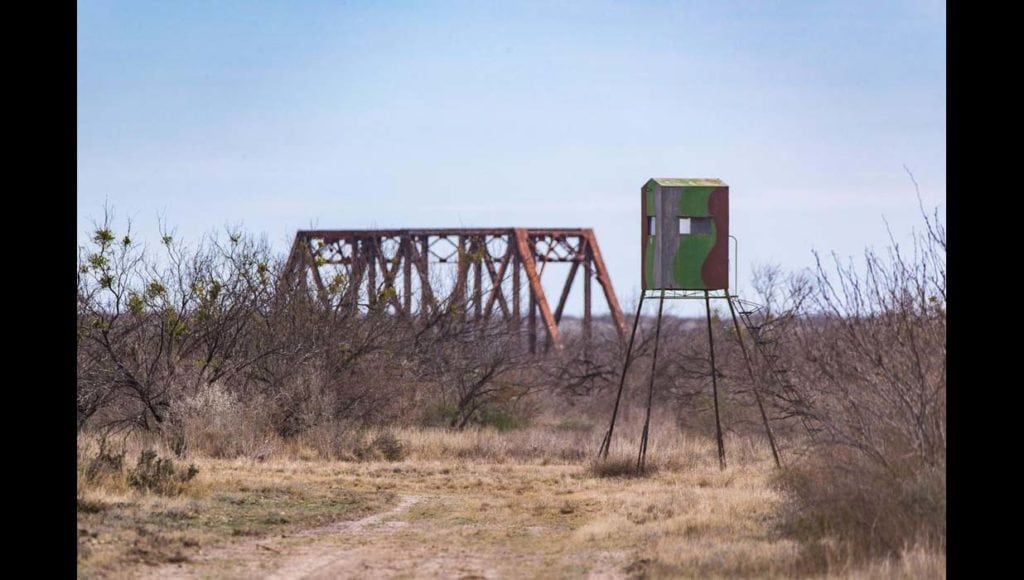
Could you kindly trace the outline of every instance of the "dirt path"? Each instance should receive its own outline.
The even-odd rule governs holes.
[[[207,551],[189,563],[166,565],[147,574],[143,578],[164,580],[213,576],[248,578],[253,576],[276,580],[293,580],[309,578],[334,578],[365,577],[368,571],[366,561],[361,558],[360,550],[347,550],[336,543],[370,542],[408,524],[397,517],[425,498],[421,496],[401,495],[398,504],[392,509],[357,520],[341,522],[304,530],[280,538],[266,538],[224,546]],[[376,552],[371,557],[379,559],[380,553]]]
[[[270,580],[307,580],[365,578],[451,578],[468,579],[531,577],[562,577],[553,569],[549,569],[543,562],[553,563],[562,556],[543,549],[525,549],[510,535],[504,542],[493,535],[493,527],[505,528],[502,517],[479,514],[479,518],[465,518],[466,512],[460,510],[467,498],[443,495],[400,495],[398,503],[390,510],[359,519],[304,530],[284,536],[235,543],[206,551],[188,562],[163,566],[142,577],[152,579],[213,578],[264,578]],[[579,563],[589,571],[578,575],[587,578],[624,578],[623,570],[629,556],[625,551],[602,551],[590,554]],[[557,544],[550,527],[533,525],[524,529],[531,545]],[[499,499],[492,496],[469,501],[483,501],[483,507]]]
[[[267,576],[267,580],[294,580],[310,578],[342,578],[363,575],[368,564],[359,550],[323,550],[323,546],[311,544],[290,552],[283,564],[275,571]],[[398,506],[384,513],[372,515],[362,519],[350,522],[343,522],[330,526],[313,530],[308,530],[295,535],[301,537],[316,537],[345,536],[349,539],[356,535],[369,536],[385,535],[409,523],[395,518],[423,499],[419,496],[401,496]]]
[[[769,467],[752,469],[737,467],[724,474],[714,464],[706,468],[659,472],[651,478],[594,478],[575,465],[536,465],[461,463],[456,470],[443,463],[408,463],[400,465],[357,464],[306,468],[330,470],[324,484],[363,493],[377,491],[398,499],[396,504],[366,518],[257,539],[239,539],[221,547],[212,547],[184,562],[166,565],[129,577],[168,578],[236,578],[301,579],[354,578],[587,578],[637,578],[652,574],[670,577],[742,576],[779,577],[775,571],[795,553],[796,545],[773,534],[769,523],[775,497],[763,481]]]

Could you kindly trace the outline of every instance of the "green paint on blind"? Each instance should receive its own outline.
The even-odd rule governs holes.
[[[696,234],[684,235],[680,237],[680,243],[673,260],[673,277],[676,284],[682,289],[706,289],[707,285],[702,277],[702,268],[716,240],[717,232],[713,222],[711,234]]]
[[[655,185],[651,184],[645,187],[645,205],[644,210],[646,216],[654,216],[656,211],[655,196]]]
[[[679,203],[679,215],[693,217],[706,217],[710,216],[708,204],[710,195],[714,191],[715,187],[686,187],[681,191]]]

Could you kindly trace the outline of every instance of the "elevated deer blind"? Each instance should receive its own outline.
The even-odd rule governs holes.
[[[582,268],[583,311],[582,330],[584,337],[590,337],[592,322],[592,280],[600,285],[619,339],[625,337],[625,321],[592,229],[499,228],[491,229],[441,229],[359,230],[304,230],[297,233],[284,273],[285,279],[313,290],[331,308],[379,308],[399,316],[426,319],[444,309],[480,323],[498,319],[518,328],[525,323],[530,351],[536,353],[538,340],[537,319],[541,319],[546,332],[547,344],[561,349],[563,342],[559,326],[576,277]],[[549,263],[566,263],[570,265],[553,311],[541,281]],[[521,299],[525,289],[527,305],[523,309]]]

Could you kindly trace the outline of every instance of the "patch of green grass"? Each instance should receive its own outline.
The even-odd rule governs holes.
[[[614,458],[605,460],[596,460],[589,464],[586,471],[589,475],[599,478],[622,478],[645,477],[653,475],[657,470],[657,466],[647,462],[643,474],[637,471],[635,461],[629,458]]]
[[[503,409],[485,409],[480,414],[476,422],[481,426],[494,428],[496,431],[503,432],[525,428],[530,425],[529,420],[516,413]]]
[[[338,490],[319,489],[313,486],[293,487],[284,486],[247,491],[232,491],[218,493],[195,507],[193,511],[184,516],[174,511],[165,511],[152,514],[146,521],[167,529],[202,529],[221,534],[260,536],[279,531],[285,528],[301,528],[318,526],[341,520],[354,519],[382,508],[384,504],[393,499],[392,494],[372,494]]]
[[[581,432],[590,432],[593,428],[593,424],[589,421],[578,419],[565,419],[554,425],[554,428],[560,431]]]
[[[518,410],[496,406],[482,408],[475,412],[470,419],[469,424],[475,426],[494,429],[500,432],[522,429],[531,426],[531,422],[527,414]],[[434,427],[450,427],[454,418],[458,415],[458,409],[453,405],[443,405],[439,404],[427,408],[420,417],[420,422],[423,426]]]

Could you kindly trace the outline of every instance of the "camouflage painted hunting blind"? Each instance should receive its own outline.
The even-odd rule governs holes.
[[[728,288],[728,186],[719,179],[685,178],[652,178],[642,187],[642,290],[720,290]]]

